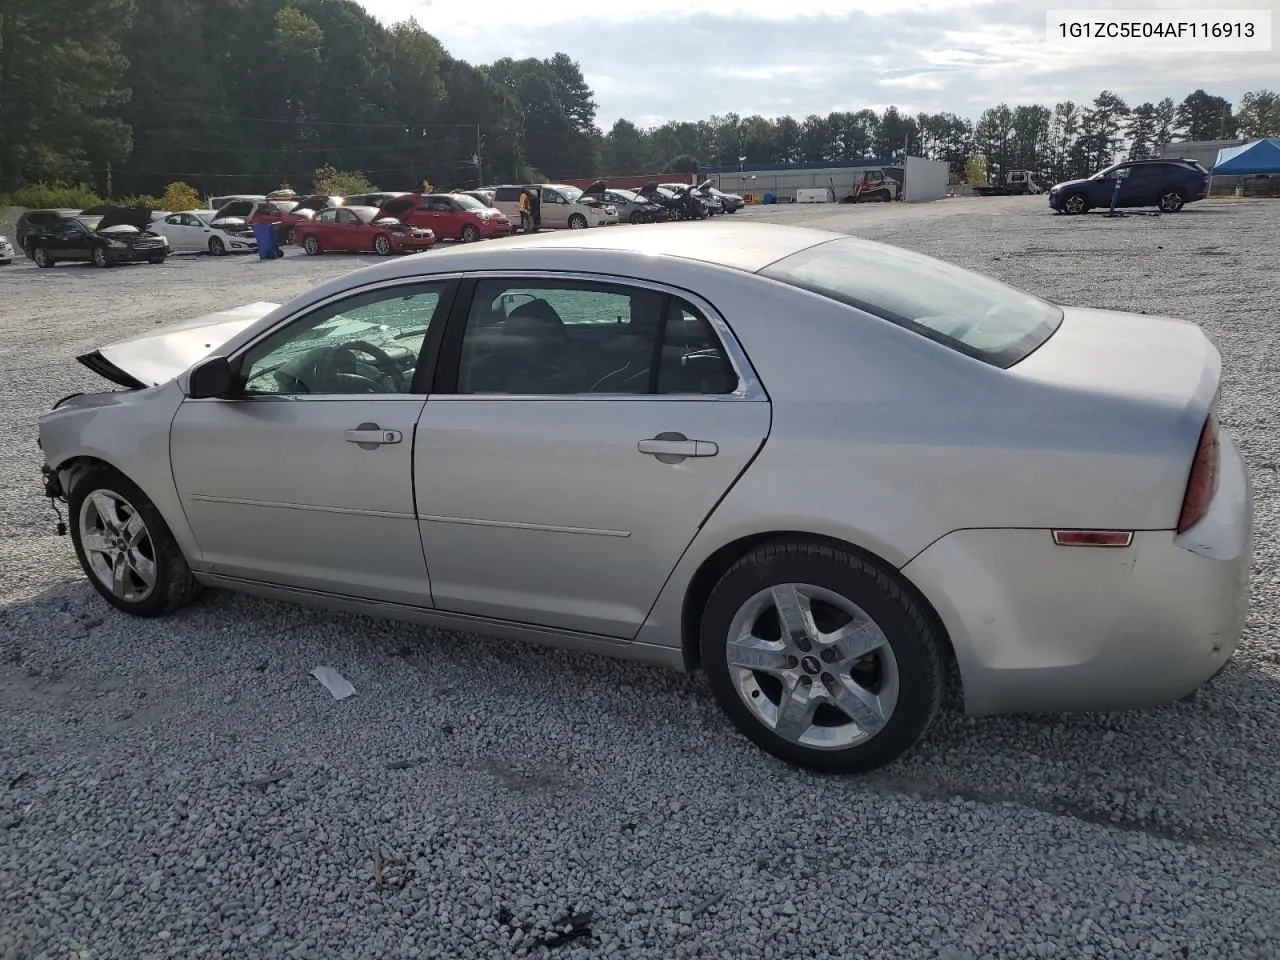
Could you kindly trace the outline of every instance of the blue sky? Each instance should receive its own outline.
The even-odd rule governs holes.
[[[1177,101],[1199,86],[1234,101],[1246,90],[1280,86],[1280,51],[1247,54],[1105,53],[1087,43],[1049,47],[1044,36],[1045,10],[1069,4],[1002,0],[813,0],[738,0],[694,6],[679,0],[659,0],[612,6],[567,0],[527,3],[498,0],[482,4],[460,0],[361,0],[370,13],[387,23],[413,16],[456,56],[474,63],[566,52],[580,63],[599,104],[598,122],[605,130],[620,116],[646,126],[725,113],[801,116],[895,104],[906,111],[950,111],[973,117],[991,105],[1090,99],[1110,87],[1133,104],[1170,95]],[[1191,8],[1198,5],[1170,0],[1124,0],[1127,9]],[[1278,0],[1227,0],[1230,7],[1274,9]],[[1084,0],[1072,9],[1113,8],[1119,5]]]

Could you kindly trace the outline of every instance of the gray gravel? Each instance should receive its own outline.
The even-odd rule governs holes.
[[[1220,341],[1227,363],[1221,417],[1241,441],[1256,483],[1259,537],[1249,632],[1231,667],[1193,702],[1129,715],[969,720],[946,713],[913,756],[863,779],[826,779],[781,766],[733,734],[701,681],[643,667],[220,594],[163,621],[138,621],[113,612],[90,591],[39,492],[33,421],[58,396],[102,383],[74,362],[75,353],[153,325],[253,299],[282,299],[364,261],[357,257],[255,259],[174,258],[162,267],[37,270],[24,262],[0,271],[0,479],[11,493],[0,505],[0,958],[372,957],[883,958],[1273,958],[1280,955],[1280,677],[1276,383],[1279,217],[1265,201],[1205,202],[1166,218],[1054,218],[1039,199],[1010,198],[853,208],[754,208],[737,215],[831,227],[929,252],[1067,302],[1175,315],[1201,323]],[[337,703],[308,672],[319,663],[338,668],[359,692]],[[591,936],[545,944],[574,914]]]

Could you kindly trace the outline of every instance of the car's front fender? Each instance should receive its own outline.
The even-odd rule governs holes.
[[[107,464],[130,479],[151,499],[189,560],[200,556],[174,484],[169,455],[170,428],[184,395],[174,381],[153,388],[86,394],[74,398],[39,417],[39,443],[47,465],[58,472],[81,460],[95,460]]]

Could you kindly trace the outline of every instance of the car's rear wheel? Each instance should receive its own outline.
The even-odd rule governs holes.
[[[92,249],[91,256],[91,260],[95,267],[106,268],[112,265],[104,246],[96,246]]]
[[[568,221],[568,225],[570,229],[586,229],[588,226],[588,222],[585,216],[581,214],[573,214]]]
[[[49,255],[47,250],[41,246],[35,246],[31,252],[31,258],[38,267],[45,268],[49,268],[53,266],[55,262]]]
[[[316,256],[322,253],[322,249],[320,243],[314,235],[310,235],[306,237],[303,245],[304,251],[307,255]]]
[[[1159,210],[1165,213],[1175,213],[1180,211],[1184,207],[1186,200],[1181,191],[1177,190],[1172,190],[1164,193],[1160,198],[1158,206]]]
[[[927,729],[943,699],[943,676],[939,640],[927,615],[891,571],[844,550],[808,542],[783,542],[759,547],[730,567],[713,591],[703,611],[700,639],[702,663],[718,702],[741,732],[766,751],[794,765],[838,773],[865,771],[887,764],[909,749]]]
[[[105,599],[120,610],[139,616],[155,616],[172,610],[194,598],[200,589],[177,543],[152,501],[131,481],[110,467],[98,466],[86,470],[75,481],[68,498],[74,549],[89,580]]]
[[[471,224],[466,224],[462,227],[461,234],[461,241],[468,243],[472,243],[480,240],[480,234],[477,228]]]
[[[1071,215],[1077,215],[1086,213],[1090,207],[1087,199],[1082,193],[1073,193],[1064,198],[1061,202],[1061,207],[1064,213]]]
[[[374,252],[381,256],[390,256],[393,252],[393,248],[390,239],[384,234],[379,234],[375,237],[374,244]]]
[[[210,254],[214,256],[222,256],[226,254],[226,248],[224,243],[219,237],[213,237],[209,239],[208,249]]]

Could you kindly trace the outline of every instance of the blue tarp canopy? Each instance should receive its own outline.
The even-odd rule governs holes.
[[[1240,146],[1220,149],[1212,173],[1216,176],[1249,175],[1256,174],[1280,174],[1280,138],[1265,138]]]

